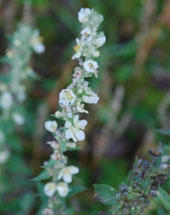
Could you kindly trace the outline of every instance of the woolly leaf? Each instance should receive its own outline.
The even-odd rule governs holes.
[[[94,186],[96,193],[97,198],[103,203],[107,205],[111,204],[115,204],[116,203],[115,194],[116,192],[114,188],[108,185],[96,185],[98,184],[94,185]]]
[[[70,189],[70,193],[69,191],[68,197],[74,196],[75,195],[86,190],[87,189],[83,186],[71,186]]]
[[[33,178],[32,181],[37,181],[44,180],[50,178],[50,177],[49,173],[45,170],[44,171],[40,173],[37,177]]]
[[[162,205],[169,211],[170,211],[170,195],[163,189],[159,187],[158,194],[157,193],[157,198]]]

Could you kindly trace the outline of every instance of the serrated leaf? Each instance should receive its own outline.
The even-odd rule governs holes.
[[[96,185],[98,184],[94,185],[94,186],[96,193],[98,199],[103,203],[107,205],[111,204],[115,204],[116,202],[115,196],[116,192],[114,188],[108,185]]]
[[[39,181],[43,180],[48,179],[51,177],[47,171],[45,170],[42,172],[36,177],[30,180],[35,181]]]
[[[169,211],[170,211],[170,195],[163,189],[159,187],[158,191],[157,198],[162,205]]]

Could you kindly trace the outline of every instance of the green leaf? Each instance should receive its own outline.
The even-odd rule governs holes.
[[[73,148],[67,147],[67,150],[70,151],[74,151],[81,150],[83,148],[81,147],[77,147]]]
[[[157,213],[157,215],[165,215],[165,210],[166,209],[162,208],[162,206],[158,206]]]
[[[94,185],[94,186],[97,196],[101,202],[107,205],[111,204],[115,204],[116,202],[115,196],[116,192],[114,188],[108,185],[96,185],[98,184]]]
[[[170,135],[170,129],[154,129],[155,132],[159,134],[166,135]]]
[[[170,195],[163,189],[159,187],[158,191],[157,198],[162,205],[169,211],[170,211]]]
[[[55,160],[51,159],[49,161],[45,163],[42,167],[45,168],[55,165],[57,162]]]
[[[45,195],[44,194],[44,184],[40,182],[35,182],[37,187],[38,192],[38,196],[39,196],[43,204],[41,206],[45,208],[46,206],[47,208],[47,201],[48,197]]]
[[[87,189],[83,186],[72,186],[71,188],[70,186],[70,191],[68,195],[68,197],[74,196],[75,195],[86,190]]]
[[[61,151],[64,152],[65,152],[67,148],[66,144],[67,142],[66,141],[62,141],[61,147]]]
[[[39,181],[43,180],[48,179],[51,177],[47,171],[45,170],[42,172],[36,177],[30,180],[35,181]]]

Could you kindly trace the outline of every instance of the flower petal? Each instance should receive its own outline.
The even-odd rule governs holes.
[[[58,177],[56,178],[59,180],[61,180],[63,176],[63,172],[62,169],[59,173]]]
[[[74,124],[76,128],[76,125],[79,121],[79,115],[75,115],[74,118]]]
[[[77,129],[75,132],[75,135],[78,141],[83,141],[85,138],[85,133],[82,131]]]
[[[79,172],[79,168],[74,166],[70,166],[70,170],[72,174],[77,174]]]
[[[66,128],[70,128],[72,125],[70,121],[66,121],[65,126]]]
[[[77,127],[80,129],[84,129],[85,128],[87,124],[87,120],[82,120],[77,123]]]
[[[49,131],[53,133],[57,130],[57,123],[54,119],[53,121],[46,121],[45,124],[45,128]]]
[[[44,188],[44,192],[47,196],[52,197],[55,192],[57,189],[57,185],[55,183],[51,182],[49,183],[47,183]]]
[[[64,182],[69,183],[73,182],[72,181],[72,175],[69,173],[65,173],[67,174],[64,174],[63,178]]]
[[[62,197],[66,197],[69,191],[68,185],[66,183],[62,182],[61,182],[57,184],[57,190],[60,196]]]
[[[68,141],[69,139],[73,138],[73,135],[71,129],[67,129],[65,133],[65,136]]]

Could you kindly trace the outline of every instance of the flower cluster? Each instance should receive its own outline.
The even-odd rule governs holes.
[[[64,154],[65,151],[71,149],[75,149],[78,141],[83,141],[85,138],[85,134],[84,130],[87,125],[87,121],[84,119],[80,119],[79,113],[89,113],[85,108],[85,103],[91,104],[95,104],[98,102],[99,98],[95,92],[89,87],[89,82],[85,79],[94,75],[96,78],[98,75],[98,64],[94,59],[99,56],[98,48],[102,46],[105,43],[106,39],[103,32],[98,33],[98,28],[100,24],[103,20],[103,17],[97,13],[92,9],[86,8],[82,8],[78,14],[78,20],[82,25],[82,29],[80,37],[76,39],[76,46],[74,47],[75,53],[72,58],[79,60],[79,64],[74,70],[73,79],[71,84],[67,88],[62,90],[59,94],[59,102],[60,110],[56,111],[55,115],[56,120],[49,121],[45,122],[45,127],[49,132],[53,133],[55,141],[48,142],[53,149],[53,153],[51,156],[51,160],[47,162],[45,166],[52,180],[46,184],[44,188],[44,192],[49,197],[49,203],[48,208],[44,209],[44,214],[48,214],[49,210],[54,212],[50,214],[56,214],[55,211],[54,204],[50,204],[57,196],[64,197],[69,193],[69,189],[68,184],[72,182],[72,176],[80,171],[77,166],[67,166],[67,159]],[[61,125],[57,123],[59,118],[64,123]]]
[[[2,60],[3,62],[9,64],[10,68],[8,72],[0,76],[0,122],[1,120],[0,127],[0,163],[4,163],[9,156],[9,152],[6,148],[7,137],[7,133],[4,128],[3,125],[10,121],[11,121],[11,124],[20,125],[24,124],[25,120],[22,112],[21,104],[25,101],[26,97],[26,93],[27,85],[29,79],[35,76],[30,64],[31,55],[33,52],[40,53],[44,52],[45,48],[43,44],[38,30],[34,30],[29,26],[25,24],[20,24],[17,30],[11,38],[10,40],[10,44],[7,51],[6,56]]]

